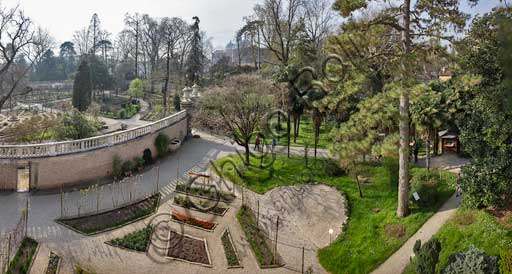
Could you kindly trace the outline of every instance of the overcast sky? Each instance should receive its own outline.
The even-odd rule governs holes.
[[[59,44],[67,40],[72,40],[73,32],[87,26],[93,13],[98,13],[103,28],[115,35],[123,29],[124,24],[123,20],[126,13],[146,13],[156,17],[181,17],[190,22],[193,16],[198,16],[201,20],[201,28],[207,32],[208,36],[214,37],[213,44],[215,48],[223,47],[233,38],[234,34],[243,24],[242,18],[251,14],[253,6],[263,0],[0,0],[3,6],[11,7],[19,3],[26,13],[38,24],[47,29]],[[475,8],[470,13],[480,13],[488,11],[497,4],[499,0],[480,0],[480,4]],[[464,6],[465,11],[470,11],[468,7]]]

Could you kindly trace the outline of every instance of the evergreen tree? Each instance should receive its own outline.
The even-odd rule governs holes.
[[[199,27],[200,19],[196,16],[192,18],[196,21],[192,26],[192,30],[193,34],[191,44],[191,49],[187,63],[187,80],[189,85],[198,84],[200,78],[202,73],[203,67],[203,60],[204,58],[202,48],[201,36]]]
[[[87,61],[84,59],[79,66],[77,74],[74,81],[73,93],[72,104],[73,102],[73,107],[82,112],[86,111],[88,107],[91,103],[92,91],[92,83],[90,69]]]

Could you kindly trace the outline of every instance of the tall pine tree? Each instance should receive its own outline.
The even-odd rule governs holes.
[[[187,62],[187,80],[189,85],[198,84],[200,78],[202,73],[203,67],[203,61],[204,57],[202,47],[201,36],[199,27],[200,19],[196,16],[192,18],[196,21],[192,26],[192,30],[193,34],[191,44],[191,50]]]
[[[73,94],[72,103],[74,108],[75,108],[81,112],[85,112],[91,103],[92,91],[92,84],[90,68],[86,59],[83,59],[79,67],[77,74],[74,81]]]

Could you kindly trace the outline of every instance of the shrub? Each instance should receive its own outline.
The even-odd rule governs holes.
[[[121,158],[117,155],[114,155],[112,165],[112,176],[115,178],[122,176],[123,171],[122,166],[122,162]]]
[[[439,260],[439,256],[441,249],[441,245],[438,239],[433,238],[422,245],[420,240],[417,240],[414,247],[414,252],[416,256],[416,260],[417,260],[415,269],[417,274],[435,274],[436,266]]]
[[[482,251],[472,246],[468,251],[464,252],[460,252],[453,254],[448,258],[448,262],[440,274],[498,274],[498,258],[494,256],[490,256],[486,254]]]
[[[145,163],[145,160],[141,157],[135,157],[133,160],[133,161],[135,164],[135,168],[143,168]]]
[[[345,170],[340,167],[340,165],[333,161],[326,161],[324,165],[324,169],[327,176],[332,177],[338,177],[342,176],[346,174]]]
[[[119,110],[117,114],[118,118],[123,119],[127,118],[126,117],[126,111],[123,107],[123,109]]]
[[[135,169],[135,165],[132,161],[128,160],[129,161],[125,161],[122,166],[122,170],[124,174],[129,174],[131,172]]]
[[[153,163],[153,159],[151,150],[148,148],[143,151],[143,157],[142,157],[144,161],[144,164],[147,165],[151,164]]]
[[[435,175],[423,172],[418,174],[417,174],[412,178],[410,183],[411,187],[411,198],[413,202],[421,207],[427,207],[432,205],[437,202],[438,194],[436,187],[437,183],[437,178]],[[416,191],[421,199],[418,200],[414,199],[413,195]]]
[[[165,134],[161,133],[156,137],[155,141],[154,145],[155,145],[158,155],[161,157],[166,155],[168,151],[169,141],[170,143],[169,137]]]
[[[500,205],[501,200],[501,196],[507,192],[510,182],[510,175],[507,159],[484,158],[486,159],[477,159],[462,168],[462,175],[460,181],[460,187],[464,194],[463,199],[463,206],[470,208],[491,207]]]
[[[509,251],[506,251],[501,254],[500,267],[499,269],[501,274],[512,274],[512,250],[507,250]]]

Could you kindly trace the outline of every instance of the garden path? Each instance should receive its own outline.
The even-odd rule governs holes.
[[[410,262],[410,259],[413,255],[413,247],[416,241],[420,240],[423,242],[428,241],[450,218],[455,213],[461,202],[461,197],[454,194],[439,210],[439,211],[430,218],[412,237],[407,240],[401,248],[397,251],[375,270],[370,274],[395,274],[402,273]],[[462,166],[470,161],[467,159],[461,158],[453,154],[448,154],[441,156],[432,158],[432,167],[438,168],[442,168],[454,173],[459,174]],[[418,162],[418,166],[424,166],[424,159],[422,159]]]

